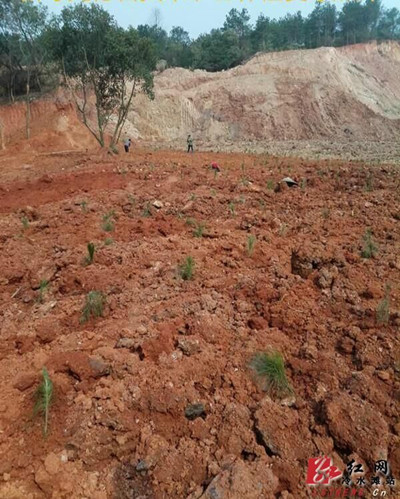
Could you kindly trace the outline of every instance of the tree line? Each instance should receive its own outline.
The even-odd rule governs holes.
[[[231,9],[222,27],[192,40],[183,28],[175,27],[168,33],[158,25],[146,25],[137,27],[139,32],[153,41],[158,58],[165,60],[170,67],[180,66],[187,68],[217,71],[231,68],[243,62],[256,53],[296,49],[307,49],[325,46],[340,46],[377,40],[400,40],[400,12],[397,8],[387,9],[382,6],[381,0],[348,0],[340,10],[330,1],[321,2],[317,1],[314,10],[306,17],[299,12],[277,19],[271,19],[261,13],[254,25],[250,21],[250,17],[246,9]]]
[[[225,70],[240,64],[257,52],[314,48],[322,46],[338,46],[375,40],[400,39],[400,12],[395,8],[385,10],[380,0],[348,0],[340,11],[331,2],[317,3],[311,14],[304,18],[300,12],[277,19],[271,19],[261,14],[253,25],[247,10],[230,9],[222,27],[194,39],[181,27],[174,27],[168,34],[156,20],[153,24],[123,29],[109,13],[94,3],[89,5],[81,3],[64,7],[59,16],[50,16],[45,6],[31,1],[15,0],[0,0],[0,96],[11,102],[23,94],[27,107],[27,138],[30,130],[30,104],[32,92],[43,92],[62,83],[69,88],[84,123],[101,145],[105,146],[105,130],[114,129],[110,145],[112,149],[118,141],[132,100],[136,93],[141,92],[153,98],[153,75],[156,67],[180,67],[213,71]],[[89,116],[89,99],[94,94],[96,117]]]

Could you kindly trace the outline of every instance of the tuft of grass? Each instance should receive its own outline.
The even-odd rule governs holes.
[[[294,393],[293,389],[286,375],[283,357],[279,351],[272,351],[270,352],[261,352],[254,355],[250,363],[250,367],[253,371],[263,390],[267,392],[270,396],[280,398],[290,395]]]
[[[115,242],[114,241],[112,238],[106,238],[104,242],[105,247],[106,246],[111,245]]]
[[[193,192],[190,196],[190,201],[195,201],[196,200],[196,196]]]
[[[142,213],[142,217],[147,218],[152,216],[152,212],[150,203],[148,201],[144,207]]]
[[[38,301],[39,303],[43,303],[44,299],[44,296],[48,289],[49,283],[49,281],[45,280],[41,280],[39,284],[39,294]]]
[[[23,229],[27,229],[29,226],[29,221],[27,217],[26,216],[22,216],[21,219],[22,224],[23,228]]]
[[[379,304],[376,311],[376,319],[378,324],[388,324],[390,316],[390,286],[386,283],[385,288],[384,297],[380,303]]]
[[[87,211],[87,205],[88,205],[87,201],[83,200],[80,204],[82,212],[87,213],[88,209]]]
[[[103,218],[102,229],[107,232],[111,232],[114,231],[115,225],[114,219],[115,217],[115,213],[113,210],[103,215]]]
[[[94,259],[95,247],[95,245],[91,242],[87,244],[88,255],[86,256],[84,261],[85,265],[89,265],[93,263]]]
[[[180,275],[183,280],[191,280],[193,277],[195,263],[193,257],[189,256],[187,256],[183,263],[178,266],[179,275]]]
[[[205,229],[205,224],[201,223],[197,223],[194,230],[193,231],[193,236],[196,237],[200,238],[203,236]]]
[[[267,184],[267,189],[270,190],[274,190],[275,188],[275,182],[272,180],[268,180],[266,186]]]
[[[47,369],[43,366],[42,373],[43,379],[41,383],[36,390],[35,393],[34,416],[38,414],[42,414],[44,419],[43,424],[43,434],[46,438],[48,433],[49,417],[49,412],[53,397],[53,384],[48,373]]]
[[[307,186],[307,180],[306,178],[302,178],[300,182],[300,187],[303,191]]]
[[[256,241],[256,237],[252,234],[248,236],[247,241],[246,247],[248,256],[251,256],[254,250],[254,248]]]
[[[105,298],[102,292],[96,291],[90,291],[87,295],[85,300],[85,304],[82,310],[81,318],[80,319],[80,323],[82,324],[88,321],[91,317],[95,318],[102,317],[105,303]]]
[[[372,258],[376,255],[378,251],[378,247],[377,246],[374,242],[372,237],[372,233],[370,228],[368,228],[365,233],[363,237],[363,246],[361,252],[361,256],[364,258]]]

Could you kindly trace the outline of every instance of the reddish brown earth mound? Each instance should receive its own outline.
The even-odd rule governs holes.
[[[353,457],[371,469],[375,459],[388,458],[394,475],[400,480],[400,358],[399,349],[400,219],[398,170],[391,166],[368,167],[360,163],[316,162],[262,156],[133,151],[128,157],[92,154],[0,156],[0,260],[1,264],[0,299],[1,340],[0,345],[0,498],[111,498],[296,499],[310,496],[304,484],[308,458],[329,454],[340,469]],[[264,393],[252,378],[248,364],[255,352],[278,349],[285,357],[287,374],[295,391],[294,399],[279,400]],[[34,395],[43,365],[48,369],[55,391],[48,438],[42,437],[42,418],[32,416]],[[80,323],[86,295],[94,289],[103,293],[106,302],[103,317]],[[361,258],[363,238],[368,227],[378,248],[375,258]],[[195,262],[193,280],[181,280],[177,267],[190,254]],[[380,325],[376,314],[384,297],[386,283],[390,285],[388,318]],[[301,187],[274,189],[277,182],[287,175],[299,181]],[[93,264],[84,265],[88,241],[96,245]],[[214,159],[222,168],[216,178],[208,166]],[[252,252],[246,249],[250,234],[257,238]],[[40,287],[45,279],[50,284],[40,293]]]

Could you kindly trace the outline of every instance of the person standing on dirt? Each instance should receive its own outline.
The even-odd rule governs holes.
[[[131,145],[131,140],[130,138],[126,140],[125,139],[124,146],[125,152],[128,153]]]
[[[187,143],[188,147],[187,151],[188,153],[191,152],[193,153],[194,152],[193,147],[193,140],[190,134],[189,134],[187,138]]]

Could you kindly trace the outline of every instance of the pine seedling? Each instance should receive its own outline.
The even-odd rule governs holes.
[[[82,310],[81,318],[80,319],[80,323],[82,324],[88,321],[91,317],[95,318],[102,317],[105,303],[105,297],[101,292],[97,291],[90,291],[87,295],[85,300],[85,304]]]
[[[369,258],[373,257],[377,254],[378,250],[378,249],[377,245],[373,241],[371,229],[368,228],[365,233],[363,237],[363,247],[361,252],[361,256],[364,258]]]
[[[89,265],[93,263],[94,260],[95,246],[94,244],[90,242],[87,246],[88,254],[85,258],[85,265]]]
[[[23,229],[27,229],[29,226],[29,221],[27,217],[26,216],[22,216],[21,218],[22,226],[23,224]]]
[[[232,200],[230,203],[229,201],[228,207],[231,215],[234,216],[235,216],[235,204]]]
[[[257,380],[259,381],[263,390],[267,392],[270,396],[280,398],[293,394],[293,389],[286,375],[283,357],[280,352],[274,351],[269,352],[261,352],[254,355],[250,363],[250,367],[253,371]]]
[[[194,259],[190,256],[188,256],[183,263],[179,265],[178,269],[180,275],[183,280],[190,280],[193,278],[194,268],[195,262],[194,264]]]
[[[200,238],[203,236],[205,229],[205,225],[202,223],[197,223],[195,228],[193,231],[193,236],[196,237]]]
[[[370,192],[373,190],[374,186],[374,178],[372,174],[370,172],[366,178],[365,187],[365,191]]]
[[[256,237],[252,234],[248,236],[247,241],[247,246],[246,244],[247,252],[248,256],[251,256],[254,250],[254,248],[256,241]]]
[[[114,231],[115,224],[114,223],[115,212],[113,211],[109,211],[111,212],[106,213],[103,217],[102,229],[107,232],[111,232]]]
[[[43,303],[44,299],[44,296],[48,288],[49,282],[50,281],[45,280],[41,280],[39,284],[39,295],[38,299],[39,303]]]
[[[152,215],[151,207],[149,201],[145,206],[142,213],[142,216],[146,218],[151,217]]]
[[[378,324],[388,324],[390,316],[390,287],[387,283],[385,287],[384,297],[380,303],[379,304],[376,311],[376,319]]]
[[[267,189],[270,190],[274,190],[275,186],[275,182],[272,180],[268,180],[266,186],[267,184]]]
[[[44,419],[43,424],[43,434],[46,438],[48,433],[49,417],[49,412],[53,397],[53,384],[48,373],[47,369],[43,366],[42,372],[43,380],[35,392],[34,417],[38,414],[42,414]]]
[[[330,212],[329,208],[324,208],[322,211],[322,215],[323,219],[327,220],[330,216]]]
[[[194,226],[192,227],[196,226],[196,222],[194,218],[189,217],[185,219],[185,224],[189,226]]]

